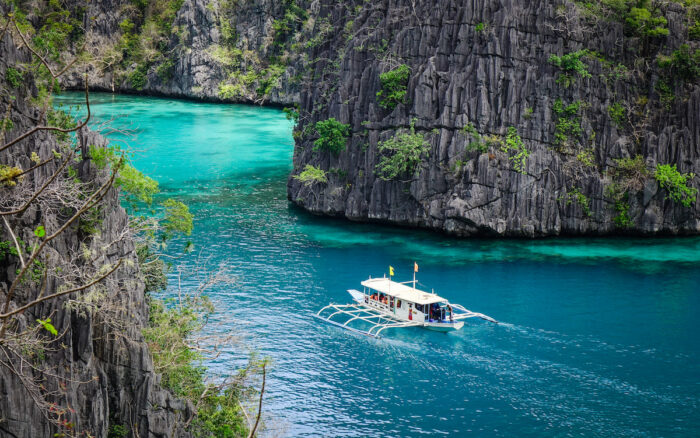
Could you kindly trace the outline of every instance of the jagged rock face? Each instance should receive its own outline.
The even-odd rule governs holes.
[[[294,170],[288,181],[288,198],[311,212],[363,221],[376,221],[435,229],[457,235],[538,236],[629,232],[644,234],[671,233],[699,233],[698,201],[688,208],[671,201],[650,175],[639,190],[630,191],[628,202],[632,225],[624,230],[613,220],[619,213],[605,190],[612,182],[610,170],[615,167],[615,159],[642,155],[650,172],[659,164],[676,164],[681,172],[697,172],[700,167],[700,87],[697,82],[676,86],[676,99],[665,109],[653,85],[660,74],[654,55],[665,46],[676,49],[683,41],[683,8],[670,4],[664,12],[669,21],[670,36],[662,42],[652,43],[646,58],[649,71],[629,73],[625,78],[610,80],[610,67],[599,61],[588,61],[591,78],[575,78],[568,87],[556,81],[562,72],[548,61],[551,54],[561,55],[585,48],[600,52],[605,58],[634,68],[637,57],[630,48],[643,45],[637,39],[625,37],[620,23],[601,21],[594,25],[579,17],[571,3],[540,1],[491,0],[416,2],[405,0],[385,0],[368,3],[358,2],[353,14],[332,2],[325,2],[319,14],[328,14],[335,29],[350,29],[351,39],[345,32],[334,32],[310,56],[318,61],[309,83],[301,91],[301,115],[294,155]],[[431,148],[413,175],[390,181],[379,179],[375,171],[380,155],[376,144],[391,137],[400,128],[407,128],[414,118],[416,130],[423,133]],[[470,139],[461,129],[471,122],[484,139],[488,135],[506,136],[507,128],[513,125],[530,151],[524,174],[517,171],[508,155],[492,145],[486,153],[466,150]],[[406,102],[389,111],[378,106],[379,75],[403,63],[411,68]],[[351,126],[352,134],[345,150],[337,156],[314,150],[313,123],[333,117]],[[582,101],[581,136],[569,146],[558,145],[554,136],[557,117],[552,108],[559,97],[565,103]],[[328,184],[305,185],[295,178],[309,163],[328,171]],[[642,103],[629,112],[629,122],[620,128],[611,121],[608,108],[615,102]],[[590,200],[590,214],[567,194],[576,189]],[[576,155],[589,150],[595,163],[583,165]],[[690,185],[700,187],[697,178]]]
[[[167,59],[173,60],[173,66],[166,78],[158,74],[158,62],[148,69],[147,79],[143,87],[137,88],[129,81],[129,74],[135,66],[116,66],[106,67],[99,61],[74,69],[61,82],[68,88],[81,89],[86,68],[89,73],[89,82],[92,89],[114,92],[151,94],[199,99],[204,100],[291,105],[299,101],[299,73],[302,68],[303,58],[300,53],[283,52],[273,44],[274,31],[273,21],[285,15],[284,1],[260,0],[241,2],[233,0],[184,0],[172,24],[172,34],[167,36]],[[133,4],[126,0],[112,0],[104,2],[88,2],[86,16],[92,18],[85,23],[88,30],[86,49],[97,58],[104,57],[106,51],[115,48],[123,34],[119,24],[125,19],[133,16]],[[220,94],[220,84],[228,83],[233,72],[260,71],[267,67],[272,57],[279,58],[284,70],[278,78],[273,80],[269,93],[256,93],[257,82],[243,86],[244,90],[236,96],[227,97]],[[221,25],[230,26],[236,42],[223,42]],[[227,45],[239,54],[240,59],[234,61],[231,52],[216,56],[216,49]]]
[[[103,202],[103,214],[99,239],[84,238],[76,227],[69,228],[51,243],[53,254],[79,254],[84,248],[91,253],[105,252],[98,263],[111,265],[123,257],[123,265],[105,285],[104,300],[113,304],[115,311],[109,321],[97,314],[66,308],[67,301],[76,295],[50,300],[28,310],[18,319],[19,327],[35,326],[37,319],[51,317],[53,325],[64,335],[44,352],[43,364],[51,368],[57,377],[45,379],[46,391],[59,394],[53,400],[59,408],[70,408],[63,418],[72,424],[76,436],[107,437],[114,426],[123,426],[130,436],[151,437],[189,436],[181,427],[192,415],[193,407],[160,388],[149,351],[141,333],[148,321],[148,307],[131,238],[120,240],[118,236],[124,229],[128,219],[119,202],[117,190],[112,189]],[[28,394],[20,380],[5,367],[0,367],[0,437],[52,437],[57,432]],[[52,150],[59,150],[55,139],[50,133],[40,132],[0,153],[0,163],[29,169],[31,152],[37,152],[42,160],[52,156]],[[2,144],[16,137],[35,125],[39,112],[30,102],[31,91],[22,86],[12,99],[0,98],[3,115],[9,103],[14,129],[3,135]],[[57,229],[48,224],[61,224],[65,219],[48,215],[36,202],[21,218],[8,217],[20,238],[27,242],[33,241],[33,231],[39,224],[46,224],[48,233]],[[7,66],[30,61],[27,51],[17,51],[6,33],[0,47],[0,76],[5,78]],[[14,280],[18,266],[16,258],[0,258],[0,302],[4,305],[8,285]],[[25,175],[22,187],[37,187],[53,174],[58,166],[55,161]],[[90,145],[106,145],[106,139],[86,130],[78,137],[84,155]],[[98,181],[95,166],[84,160],[77,172],[83,182]],[[10,310],[27,302],[28,298],[19,293],[11,304]],[[109,326],[119,321],[128,321],[117,334]],[[51,280],[46,290],[55,291],[62,285]],[[10,240],[3,225],[0,240]],[[14,188],[0,188],[3,196]],[[105,251],[105,242],[116,242]]]

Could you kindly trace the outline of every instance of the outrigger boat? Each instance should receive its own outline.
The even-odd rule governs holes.
[[[378,338],[380,333],[389,328],[418,327],[444,332],[459,330],[465,325],[463,320],[474,317],[497,323],[495,319],[483,314],[471,311],[458,304],[452,304],[448,300],[433,293],[416,289],[415,275],[414,280],[406,282],[395,282],[388,278],[370,278],[362,282],[363,292],[353,289],[348,290],[355,304],[331,304],[322,308],[314,316],[329,323],[351,331]]]

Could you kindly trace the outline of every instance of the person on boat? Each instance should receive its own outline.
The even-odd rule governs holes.
[[[413,310],[411,305],[409,302],[408,319],[411,320],[413,319],[412,314],[413,316]]]
[[[453,311],[452,306],[448,303],[446,307],[447,309],[448,314],[450,322],[452,323],[454,322],[453,315]]]
[[[440,307],[438,303],[432,303],[430,307],[430,315],[431,319],[435,319],[440,320]]]

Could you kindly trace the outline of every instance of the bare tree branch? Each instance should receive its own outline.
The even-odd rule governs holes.
[[[29,44],[20,30],[15,20],[11,19],[17,32],[22,40],[24,44],[40,61],[47,69],[51,75],[52,79],[56,79],[64,73],[78,60],[77,56],[62,69],[58,73],[54,73],[48,62]],[[78,50],[78,53],[81,52],[84,46]]]
[[[87,111],[87,115],[84,121],[80,123],[75,127],[66,129],[57,127],[47,126],[37,126],[35,127],[11,141],[0,147],[0,152],[1,152],[28,137],[40,131],[50,131],[66,133],[74,132],[79,130],[86,126],[91,116],[91,113],[89,101],[89,90],[87,78],[87,74],[86,73],[85,86],[85,92]]]
[[[248,438],[254,437],[256,431],[261,417],[262,409],[262,405],[263,397],[265,389],[266,375],[266,361],[263,361],[262,366],[262,381],[259,400],[258,407],[258,411],[255,423],[253,429],[249,432]]]
[[[4,224],[5,224],[11,236],[17,250],[21,263],[22,267],[25,267],[25,264],[24,259],[22,253],[22,249],[18,243],[15,235],[6,218],[4,216],[3,218]]]
[[[77,292],[91,287],[105,279],[114,272],[121,266],[123,259],[120,259],[113,268],[112,268],[106,273],[102,275],[88,284],[50,295],[38,298],[23,306],[6,313],[0,315],[0,319],[6,319],[14,315],[22,312],[42,302],[65,295]]]
[[[14,291],[27,271],[34,261],[49,242],[56,238],[60,234],[86,211],[97,203],[107,194],[109,189],[112,185],[119,169],[123,161],[123,156],[113,171],[111,178],[106,182],[88,198],[80,209],[54,233],[46,237],[39,246],[35,249],[24,267],[20,271],[15,279],[12,283],[8,292],[3,310],[3,313],[8,313],[10,302],[14,295]],[[0,331],[0,338],[2,338],[7,328],[4,320]]]
[[[71,152],[68,157],[56,171],[33,195],[23,206],[17,209],[5,212],[0,212],[0,216],[14,215],[23,213],[40,194],[61,174],[63,170],[72,159],[75,153]]]

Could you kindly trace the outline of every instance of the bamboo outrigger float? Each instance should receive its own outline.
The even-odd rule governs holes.
[[[389,328],[420,327],[436,331],[447,332],[462,329],[465,319],[474,317],[497,323],[495,319],[480,313],[473,312],[460,305],[451,303],[447,300],[433,293],[416,289],[415,274],[413,281],[399,283],[385,277],[379,278],[370,278],[362,282],[363,291],[352,289],[347,291],[356,303],[352,304],[331,304],[322,308],[314,316],[329,323],[351,331],[378,338],[380,333]],[[364,330],[359,326],[369,327]],[[393,267],[389,272],[393,275]]]

